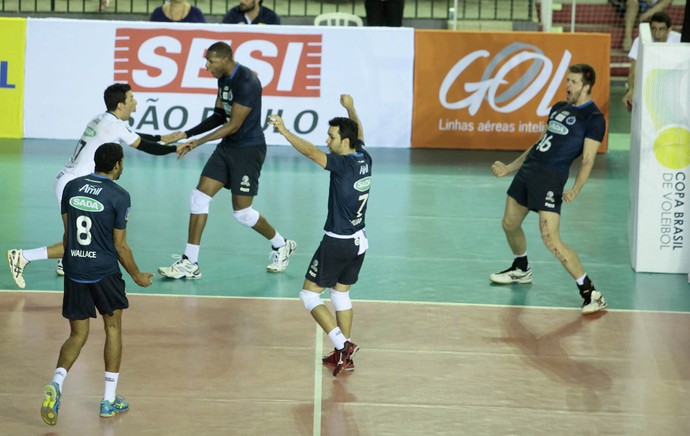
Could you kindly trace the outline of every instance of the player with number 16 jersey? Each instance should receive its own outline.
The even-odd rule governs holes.
[[[580,106],[570,104],[566,101],[562,101],[555,104],[550,111],[547,128],[537,144],[530,150],[523,167],[535,162],[560,172],[567,174],[574,160],[582,154],[585,137],[602,143],[606,129],[606,122],[603,115],[592,99],[587,102]]]

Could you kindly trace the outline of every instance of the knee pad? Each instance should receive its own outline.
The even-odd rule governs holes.
[[[258,221],[260,217],[259,211],[254,210],[251,206],[241,210],[234,211],[233,213],[234,217],[239,223],[243,225],[251,228],[255,226]]]
[[[352,309],[351,301],[349,296],[349,292],[339,292],[332,289],[330,291],[330,298],[333,305],[336,311],[343,311],[347,310]]]
[[[189,205],[191,214],[209,214],[209,205],[212,199],[213,198],[196,189],[194,189],[191,194],[190,199]]]
[[[311,313],[312,310],[320,305],[323,305],[323,302],[319,293],[308,291],[303,289],[300,293],[300,298],[306,310]]]

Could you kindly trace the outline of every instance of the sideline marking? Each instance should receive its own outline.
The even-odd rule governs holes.
[[[410,300],[409,301],[401,300],[352,299],[352,301],[361,304],[367,303],[412,305],[445,306],[492,308],[514,308],[537,309],[552,311],[579,311],[579,308],[575,306],[567,307],[558,307],[530,305],[492,304],[457,302],[442,302]],[[180,298],[217,299],[258,300],[268,300],[299,301],[299,298],[291,297],[270,297],[238,296],[175,294],[150,294],[131,292],[127,292],[127,296],[156,297]],[[683,315],[689,315],[690,311],[664,310],[638,309],[629,309],[607,308],[604,312],[624,313],[678,314]],[[0,289],[0,293],[35,294],[62,294],[64,291],[34,290],[20,289],[16,290],[4,289]]]

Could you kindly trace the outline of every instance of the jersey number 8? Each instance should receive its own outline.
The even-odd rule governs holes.
[[[90,231],[92,226],[92,220],[87,216],[81,215],[76,220],[76,231],[77,235],[76,239],[79,244],[85,246],[90,245],[92,239]]]

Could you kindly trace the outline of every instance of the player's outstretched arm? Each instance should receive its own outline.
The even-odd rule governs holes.
[[[297,136],[288,130],[287,129],[281,117],[277,115],[271,115],[269,118],[269,124],[273,125],[275,130],[286,138],[291,145],[298,151],[325,169],[327,162],[327,158],[326,154],[311,143]]]
[[[165,135],[161,135],[161,137],[160,141],[161,141],[165,144],[170,144],[186,138],[187,137],[185,133],[181,131],[176,131],[178,132],[173,132]]]
[[[342,94],[340,97],[340,102],[343,107],[347,110],[348,114],[348,118],[357,123],[358,127],[358,139],[364,141],[364,136],[363,127],[357,113],[355,109],[353,100],[351,96],[347,94]]]
[[[141,272],[134,260],[131,250],[126,241],[126,229],[114,229],[113,234],[115,247],[118,254],[118,260],[136,283],[141,287],[147,287],[151,285],[153,274],[146,272]]]
[[[158,141],[161,137],[158,135],[139,134],[139,137],[131,146],[142,152],[153,155],[167,155],[176,152],[176,146],[160,144]]]

